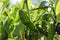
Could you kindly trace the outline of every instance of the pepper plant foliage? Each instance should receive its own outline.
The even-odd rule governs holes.
[[[57,31],[56,30],[57,26],[56,26],[60,19],[59,20],[60,14],[59,16],[60,10],[59,12],[60,8],[59,10],[60,5],[58,4],[60,4],[60,0],[54,1],[56,0],[51,1],[53,0],[50,0],[50,2],[46,1],[42,1],[42,2],[38,4],[40,4],[37,8],[36,5],[34,9],[31,4],[32,4],[31,1],[33,0],[24,0],[19,3],[20,4],[14,5],[10,5],[9,1],[7,0],[0,0],[0,3],[3,5],[0,5],[0,40],[60,40],[58,33],[56,33]]]

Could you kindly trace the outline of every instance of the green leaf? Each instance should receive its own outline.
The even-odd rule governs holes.
[[[56,10],[57,22],[60,21],[60,0],[59,0],[56,7]]]
[[[4,28],[8,34],[13,30],[13,26],[11,26],[13,20],[12,19],[8,19],[5,21]],[[10,28],[10,27],[12,27]],[[11,29],[12,28],[12,29]]]
[[[56,14],[57,16],[60,12],[60,0],[59,0],[56,7]]]
[[[25,25],[21,22],[20,21],[19,25],[16,26],[15,31],[14,29],[12,36],[13,34],[13,37],[19,36],[18,37],[20,36],[21,39],[23,33],[25,29]]]

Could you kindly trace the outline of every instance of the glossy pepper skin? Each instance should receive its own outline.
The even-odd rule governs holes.
[[[57,25],[56,30],[57,34],[59,34],[60,36],[60,21]]]
[[[34,26],[35,27],[32,22],[31,23],[29,16],[28,18],[27,12],[23,10],[19,10],[19,14],[21,22],[25,25],[32,30],[34,30]]]
[[[51,4],[47,1],[42,1],[39,6],[40,7],[47,7]]]

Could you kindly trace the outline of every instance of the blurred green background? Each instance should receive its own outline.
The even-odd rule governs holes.
[[[56,29],[58,26],[57,25],[60,21],[60,0],[0,0],[0,40],[60,40],[60,36],[57,32]]]

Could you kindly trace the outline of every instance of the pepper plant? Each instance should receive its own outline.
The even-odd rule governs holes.
[[[59,15],[60,11],[59,12],[60,8],[59,10],[60,5],[58,4],[60,4],[60,0],[55,1],[57,0],[49,0],[49,2],[47,1],[40,1],[42,2],[38,3],[38,6],[35,5],[34,9],[32,6],[32,2],[31,1],[33,0],[22,0],[19,4],[11,5],[10,4],[9,0],[0,0],[1,5],[0,6],[1,6],[0,9],[0,40],[60,40],[59,36],[60,32],[59,29],[60,31],[60,24],[59,26],[60,22],[59,23],[60,19],[60,13]]]

